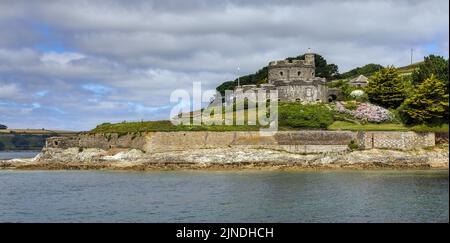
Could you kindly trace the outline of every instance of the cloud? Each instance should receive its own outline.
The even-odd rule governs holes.
[[[49,53],[44,53],[41,57],[41,61],[45,63],[54,64],[64,65],[76,60],[79,60],[85,57],[85,56],[79,53],[67,52],[62,53],[52,52],[47,52]]]
[[[448,57],[449,43],[448,0],[420,1],[358,0],[336,1],[253,0],[247,1],[172,0],[134,1],[92,1],[43,1],[39,2],[21,1],[0,1],[0,96],[0,121],[12,127],[53,127],[63,129],[89,129],[101,122],[119,122],[125,120],[168,119],[170,93],[177,89],[191,90],[193,81],[201,81],[204,89],[212,89],[224,81],[234,79],[238,74],[235,68],[241,67],[239,74],[253,73],[273,60],[301,54],[309,47],[326,58],[330,62],[338,64],[341,72],[368,63],[402,66],[410,62],[410,49],[414,48],[414,60],[419,61],[424,56],[432,53]],[[15,112],[19,108],[25,113]]]
[[[4,84],[0,82],[0,99],[11,99],[13,98],[21,95],[19,89],[16,84]]]

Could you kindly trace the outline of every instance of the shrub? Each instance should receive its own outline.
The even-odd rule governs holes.
[[[370,101],[375,104],[380,105],[387,108],[396,108],[400,106],[407,96],[405,83],[403,83],[396,70],[394,67],[389,67],[375,73],[369,83],[365,88],[365,90],[368,95]]]
[[[362,90],[355,90],[350,93],[349,97],[359,102],[367,102],[369,98],[367,94]]]
[[[446,85],[433,75],[421,83],[413,92],[410,98],[406,99],[405,101],[399,109],[400,115],[406,124],[420,124],[424,123],[431,124],[439,124],[448,121],[449,109],[449,96],[446,92]]]
[[[333,116],[333,112],[324,105],[322,104],[297,104],[294,103],[290,104],[284,104],[279,106],[279,122],[280,126],[285,126],[295,128],[326,128],[334,122]]]
[[[336,106],[335,109],[338,113],[350,115],[355,118],[361,121],[374,122],[380,123],[381,122],[392,121],[393,117],[392,113],[388,110],[382,107],[378,106],[368,103],[360,103],[356,109],[352,110],[346,108],[348,102],[336,102]],[[357,102],[352,102],[355,103]]]
[[[359,105],[355,102],[346,102],[344,105],[345,108],[349,110],[356,110],[358,106]]]
[[[440,56],[430,55],[424,58],[424,62],[419,65],[417,70],[412,73],[412,80],[413,84],[417,85],[421,83],[428,78],[433,74],[435,75],[437,79],[442,81],[448,87],[449,75],[449,63],[448,59],[446,60]]]

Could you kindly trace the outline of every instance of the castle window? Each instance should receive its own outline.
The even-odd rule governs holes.
[[[280,72],[280,76],[283,76],[283,72]]]
[[[300,70],[299,72],[298,70],[297,75],[300,76],[301,74]]]
[[[297,97],[296,102],[300,102],[302,100],[298,98]]]
[[[316,75],[314,74],[316,73],[312,72],[312,76]]]

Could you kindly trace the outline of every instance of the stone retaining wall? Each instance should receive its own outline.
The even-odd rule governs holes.
[[[259,132],[241,132],[153,132],[138,134],[128,134],[120,136],[117,134],[87,134],[71,137],[59,137],[49,138],[46,143],[46,147],[51,148],[67,148],[74,147],[107,149],[114,148],[134,148],[153,153],[159,152],[176,151],[195,149],[228,148],[264,148],[278,150],[283,150],[295,153],[316,153],[339,152],[348,150],[348,145],[353,141],[363,149],[381,148],[406,150],[435,146],[435,133],[394,132],[363,132],[341,131],[281,131],[272,136],[260,136]]]
[[[376,132],[360,132],[358,137],[359,139],[358,141],[361,148],[367,149],[376,148],[388,149],[411,150],[417,148],[431,147],[435,145],[435,133],[426,133],[404,132],[388,132],[378,131]]]

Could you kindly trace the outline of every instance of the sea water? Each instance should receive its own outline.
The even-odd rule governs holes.
[[[176,171],[167,172],[99,171],[0,171],[0,222],[449,222],[449,183],[448,170],[421,170],[415,171],[376,170],[372,171],[315,171],[309,172],[257,171]]]

